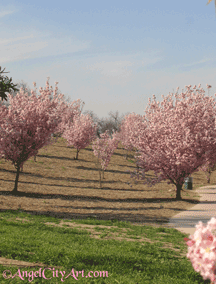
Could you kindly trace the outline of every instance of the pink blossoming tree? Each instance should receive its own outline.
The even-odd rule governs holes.
[[[55,130],[61,121],[61,119],[57,110],[60,103],[64,96],[61,94],[57,97],[55,94],[53,100],[50,99],[51,92],[47,83],[46,91],[40,89],[41,96],[36,97],[35,92],[32,91],[32,96],[25,95],[22,89],[20,91],[14,98],[9,94],[8,96],[10,100],[10,105],[8,109],[4,106],[0,104],[0,152],[2,157],[11,161],[17,170],[14,190],[13,188],[13,193],[17,193],[19,174],[24,164],[31,156],[35,156],[38,152],[38,150],[47,145],[56,141],[56,139],[51,139],[51,135]]]
[[[145,128],[143,122],[143,117],[140,115],[133,113],[126,116],[125,117],[122,122],[120,127],[120,131],[119,135],[121,142],[127,151],[126,158],[127,160],[128,151],[132,151],[135,146],[134,147],[136,139],[137,140],[141,133],[141,129],[144,127],[143,131]],[[138,162],[137,165],[137,174],[139,170]],[[137,148],[136,150],[137,154],[138,154]]]
[[[55,128],[55,133],[52,133],[53,137],[58,137],[56,139],[62,135],[68,122],[73,122],[74,117],[80,115],[82,110],[81,107],[81,100],[79,99],[70,103],[68,103],[63,99],[64,95],[60,94],[58,95],[61,99],[58,103],[56,107],[55,112],[60,120],[56,129]],[[53,97],[52,94],[53,90],[51,85],[49,92],[49,78],[48,76],[48,80],[46,83],[46,90],[41,90],[42,88],[38,91],[40,92],[47,93],[51,92],[50,97],[53,101],[56,101],[57,96],[58,88],[57,86],[58,82],[55,82],[56,87],[55,88]],[[85,103],[83,101],[82,104],[82,109]],[[36,160],[36,155],[34,158],[35,162]]]
[[[120,134],[121,142],[125,148],[126,150],[131,151],[134,147],[134,142],[139,135],[140,133],[140,127],[142,124],[142,120],[143,122],[142,116],[134,113],[133,113],[131,114],[130,114],[124,118],[120,126]]]
[[[58,125],[56,132],[59,135],[63,135],[63,134],[67,127],[68,123],[69,123],[72,125],[75,118],[81,115],[81,110],[82,112],[81,105],[82,103],[82,108],[85,103],[79,99],[76,101],[74,101],[71,103],[70,104],[65,102],[66,101],[61,101],[56,110],[56,111],[59,115],[61,117],[61,121]]]
[[[101,134],[101,137],[93,141],[92,146],[93,152],[96,157],[97,157],[97,161],[96,164],[99,170],[99,177],[100,189],[101,187],[101,171],[103,174],[103,179],[104,177],[104,169],[105,171],[107,167],[113,154],[115,149],[117,149],[119,141],[120,141],[119,133],[114,133],[112,138],[111,139],[108,133],[108,130],[106,130],[105,133]],[[100,167],[99,165],[100,162]]]
[[[68,146],[73,146],[77,149],[77,153],[75,159],[76,161],[78,158],[78,154],[81,149],[83,149],[89,145],[96,137],[97,125],[93,125],[93,121],[89,115],[85,115],[81,114],[79,117],[78,115],[74,117],[73,123],[70,122],[66,124],[65,123],[64,130],[62,137],[66,139],[68,143]]]
[[[176,188],[176,200],[181,200],[181,192],[182,186],[186,177],[190,176],[193,172],[198,171],[201,166],[207,163],[216,151],[215,110],[215,103],[213,98],[204,96],[204,90],[200,88],[200,84],[196,89],[196,86],[192,87],[194,91],[190,90],[191,85],[187,86],[187,93],[175,94],[176,102],[173,106],[172,94],[167,96],[161,103],[157,102],[153,94],[153,103],[149,98],[149,106],[146,111],[145,120],[143,126],[140,130],[139,138],[134,141],[134,145],[139,151],[140,155],[136,160],[143,173],[131,173],[131,177],[141,177],[142,181],[145,179],[144,184],[148,184],[151,186],[163,180],[169,180],[168,184],[173,183]],[[150,179],[145,177],[145,173],[152,169],[155,173],[156,178]]]

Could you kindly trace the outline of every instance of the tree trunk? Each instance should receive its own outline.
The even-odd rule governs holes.
[[[124,156],[126,160],[128,160],[128,156],[129,150],[126,150],[126,155]]]
[[[211,172],[208,172],[207,176],[206,174],[207,179],[207,183],[210,183],[210,178]]]
[[[75,160],[78,160],[78,156],[79,150],[77,149],[76,157]]]
[[[101,170],[99,168],[99,175],[100,181],[99,179],[100,185],[100,189],[102,187],[101,182]]]
[[[176,189],[177,189],[176,194],[176,200],[182,200],[181,195],[182,185],[177,184]]]
[[[17,189],[18,187],[18,182],[20,170],[20,166],[18,166],[17,169],[16,178],[15,182],[15,186],[12,192],[15,193],[19,192],[18,191]]]
[[[140,167],[137,165],[139,164],[136,165],[137,169],[137,175],[139,173]]]
[[[101,166],[99,160],[99,159],[98,157],[96,162],[95,162],[98,170],[99,172],[99,177],[100,189],[101,187]]]

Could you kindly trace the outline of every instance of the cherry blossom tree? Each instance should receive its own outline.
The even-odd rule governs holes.
[[[119,136],[122,144],[127,152],[126,155],[126,160],[128,160],[128,152],[134,150],[135,150],[137,155],[139,155],[139,151],[135,146],[135,141],[137,140],[141,133],[141,128],[143,132],[144,131],[147,125],[143,124],[144,119],[143,116],[134,113],[128,114],[130,115],[125,116],[120,127],[120,129]],[[137,161],[136,163],[137,173],[139,172],[139,166]]]
[[[63,94],[59,93],[58,87],[57,86],[58,82],[55,82],[56,88],[55,86],[54,95],[52,87],[53,86],[49,87],[49,81],[50,77],[47,77],[46,88],[46,90],[44,87],[44,91],[41,87],[39,91],[40,92],[49,94],[49,98],[54,101],[56,101],[57,96],[59,95],[61,99],[58,103],[56,107],[55,112],[57,115],[58,119],[59,122],[57,128],[55,129],[55,133],[50,134],[57,139],[53,141],[55,141],[61,136],[64,130],[65,125],[69,122],[72,122],[74,117],[81,114],[80,106],[81,104],[80,98],[76,101],[69,103],[69,99],[65,100]],[[36,154],[34,157],[34,161],[36,161]],[[29,90],[27,89],[25,90],[28,92],[28,96],[29,94]],[[86,103],[82,102],[82,106]],[[50,92],[49,90],[50,87]]]
[[[16,87],[17,85],[18,89],[11,89],[10,91],[10,95],[12,95],[12,97],[15,97],[18,92],[16,91],[20,91],[22,88],[24,92],[25,90],[25,94],[28,94],[28,96],[32,96],[31,90],[27,84],[28,83],[23,82],[23,79],[21,83],[16,83]],[[8,108],[10,104],[10,102],[8,101],[3,101],[3,105],[4,105]],[[57,95],[61,94],[61,91],[58,90],[58,88],[55,90]],[[50,98],[53,99],[53,95],[51,93]],[[34,157],[34,161],[36,162],[36,154]],[[48,84],[49,86],[49,83]]]
[[[216,169],[216,163],[214,162],[209,162],[204,166],[199,169],[202,170],[206,173],[205,174],[207,179],[207,183],[211,183],[210,182],[211,173],[215,171]]]
[[[81,148],[82,149],[83,149],[89,145],[96,137],[97,125],[93,125],[93,122],[90,116],[91,115],[85,115],[81,114],[80,116],[76,115],[72,123],[70,122],[65,125],[65,129],[63,134],[62,137],[66,139],[68,143],[68,146],[72,146],[72,145],[77,149],[77,153],[75,159],[76,161],[78,158],[78,154]]]
[[[101,137],[93,141],[92,146],[93,152],[97,159],[96,165],[99,170],[99,175],[100,189],[101,187],[101,171],[103,174],[103,179],[104,177],[104,169],[105,171],[110,161],[112,154],[113,156],[114,151],[118,146],[120,139],[119,133],[115,133],[113,134],[113,138],[110,138],[109,133],[108,135],[109,130],[106,130],[105,133],[101,134]],[[99,166],[99,162],[100,164],[102,166]]]
[[[51,140],[51,135],[55,130],[61,121],[59,114],[60,109],[59,105],[61,105],[63,98],[62,93],[57,97],[56,93],[53,100],[49,99],[52,92],[49,89],[49,84],[47,80],[47,86],[46,90],[40,90],[41,96],[36,97],[35,92],[32,90],[32,97],[25,94],[21,88],[20,93],[13,97],[9,93],[10,105],[8,108],[0,103],[0,153],[6,160],[10,160],[17,170],[14,190],[13,188],[13,193],[17,193],[19,174],[24,164],[31,156],[35,156],[41,148],[50,144],[56,142],[56,138]]]
[[[143,120],[142,116],[134,113],[133,113],[126,116],[125,117],[122,122],[120,126],[120,133],[119,131],[121,142],[126,150],[127,150],[126,158],[127,160],[127,157],[128,151],[132,151],[134,147],[134,142],[140,134],[140,131]]]
[[[83,112],[84,115],[88,115],[86,114],[90,115],[91,119],[92,119],[94,124],[97,124],[98,128],[97,129],[97,137],[100,137],[101,130],[100,128],[100,124],[99,126],[100,121],[98,117],[94,112],[90,110],[87,110]]]
[[[215,171],[216,169],[216,153],[212,153],[211,157],[210,158],[207,163],[201,166],[200,169],[200,170],[204,171],[207,179],[207,183],[211,183],[210,182],[211,173]],[[213,86],[207,84],[208,93],[209,93],[209,89]],[[214,121],[214,117],[212,117],[213,123]],[[213,126],[214,128],[214,123]]]
[[[134,146],[139,150],[140,156],[136,156],[138,165],[142,169],[141,178],[147,184],[151,186],[163,180],[169,180],[168,184],[173,183],[176,188],[176,200],[181,200],[181,192],[184,179],[189,176],[194,172],[198,171],[201,166],[207,163],[216,151],[216,142],[215,119],[215,103],[213,98],[204,96],[205,91],[198,86],[198,90],[195,85],[192,92],[191,85],[186,87],[188,92],[179,94],[175,93],[176,102],[173,106],[172,94],[167,96],[160,104],[153,94],[153,103],[149,98],[149,106],[146,110],[145,121],[143,121],[139,136],[134,142]],[[145,179],[145,173],[152,169],[155,173],[156,178],[150,179]],[[131,177],[140,177],[140,173],[131,173]]]
[[[72,124],[75,118],[76,117],[80,116],[82,111],[83,105],[86,104],[79,99],[76,101],[74,101],[71,103],[70,104],[63,101],[59,104],[56,110],[56,111],[59,115],[61,118],[61,122],[59,123],[55,133],[57,137],[62,136],[67,127],[69,123]],[[82,104],[82,109],[81,107]]]

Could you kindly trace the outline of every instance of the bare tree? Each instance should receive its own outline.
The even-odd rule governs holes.
[[[120,127],[122,122],[125,117],[126,116],[130,113],[128,111],[126,114],[122,114],[121,118],[119,115],[119,113],[117,110],[115,113],[111,112],[109,112],[110,119],[109,121],[113,126],[113,130],[114,132],[118,132],[120,131]]]
[[[112,122],[108,119],[102,119],[99,123],[101,127],[101,133],[104,133],[107,129],[108,131],[108,133],[111,138],[112,135],[114,130],[114,126]]]
[[[87,110],[82,114],[89,114],[93,121],[93,123],[97,125],[98,126],[97,133],[98,138],[100,138],[100,134],[104,133],[106,130],[110,130],[109,131],[110,136],[112,132],[113,127],[114,129],[113,122],[107,120],[109,119],[99,119],[97,115],[92,111],[91,110]]]
[[[118,110],[115,113],[109,112],[109,118],[103,119],[99,122],[99,123],[101,127],[101,132],[104,133],[107,129],[111,139],[114,132],[120,132],[120,127],[122,122],[127,115],[130,114],[129,112],[125,114],[123,114],[120,118]]]
[[[98,128],[97,133],[97,135],[100,139],[100,134],[104,133],[107,129],[109,134],[111,138],[114,132],[119,132],[121,124],[125,116],[129,114],[130,113],[126,113],[126,114],[119,117],[119,112],[117,111],[114,113],[110,112],[109,115],[110,116],[109,118],[105,118],[99,119],[97,115],[92,111],[88,110],[87,110],[83,113],[85,114],[89,114],[91,117],[94,123],[97,124]]]

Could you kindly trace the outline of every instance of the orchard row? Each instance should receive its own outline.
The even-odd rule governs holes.
[[[36,92],[32,90],[30,97],[21,89],[17,96],[8,95],[10,102],[10,107],[0,104],[0,155],[7,160],[11,161],[17,170],[13,193],[18,191],[19,174],[25,162],[32,156],[36,156],[39,150],[57,141],[58,137],[54,138],[53,133],[59,133],[67,140],[68,146],[72,146],[77,149],[77,160],[79,151],[85,148],[92,142],[92,147],[103,172],[107,167],[112,156],[120,141],[127,150],[137,149],[136,161],[138,166],[143,171],[131,173],[131,178],[140,178],[147,184],[151,186],[163,180],[167,180],[176,186],[176,199],[180,201],[182,186],[186,177],[201,169],[209,173],[215,167],[216,159],[215,101],[210,97],[205,97],[204,90],[196,87],[186,86],[186,93],[175,94],[175,105],[172,98],[173,94],[166,96],[160,104],[153,94],[153,101],[149,100],[149,104],[143,116],[132,113],[125,117],[120,126],[120,131],[114,133],[112,138],[106,132],[97,137],[98,125],[94,123],[90,115],[81,115],[80,104],[80,99],[71,103],[66,102],[62,94],[57,95],[57,85],[52,98],[53,89],[49,87],[49,77],[44,89],[40,88],[40,96],[36,97]],[[154,170],[156,178],[150,179],[145,177],[145,173],[150,170]]]

